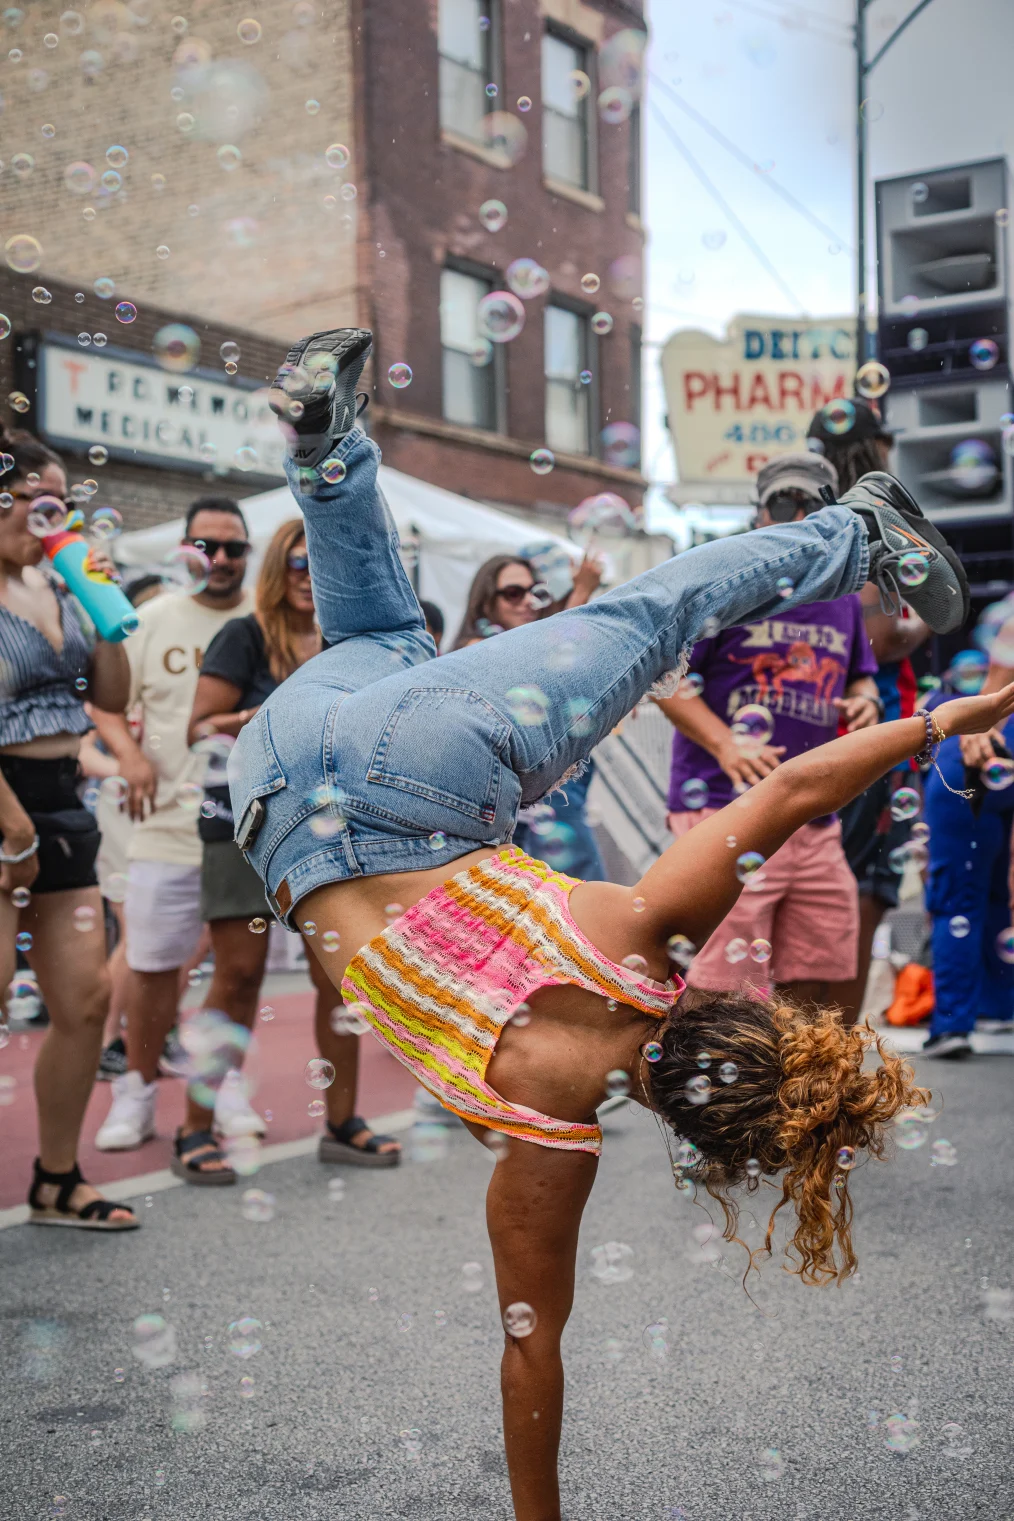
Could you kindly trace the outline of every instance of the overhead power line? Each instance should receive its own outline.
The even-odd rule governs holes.
[[[680,109],[692,119],[741,163],[745,165],[788,204],[820,232],[850,251],[854,251],[853,246],[837,232],[826,224],[784,186],[772,177],[762,172],[752,157],[741,149],[699,112],[654,73],[650,72],[649,76],[653,84],[658,88]]]
[[[686,162],[696,177],[723,211],[765,270],[802,315],[806,314],[805,305],[789,286],[737,214],[654,102],[650,100],[649,105],[663,131]]]
[[[852,28],[849,23],[843,23],[796,5],[790,11],[774,11],[746,0],[723,0],[726,4],[765,20],[784,26],[791,27],[795,24],[799,30],[806,30],[826,41],[850,44]]]

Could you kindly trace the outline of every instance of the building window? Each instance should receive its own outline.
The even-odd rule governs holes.
[[[486,93],[487,86],[494,83],[494,20],[492,0],[439,0],[438,40],[439,58],[440,125],[476,142],[482,141],[482,124],[486,115],[496,104]]]
[[[628,149],[629,153],[628,176],[628,210],[632,215],[640,217],[641,211],[641,109],[639,103],[635,102],[629,120]]]
[[[442,353],[443,415],[449,422],[494,431],[497,425],[497,383],[499,367],[492,345],[479,334],[476,310],[480,301],[492,288],[490,281],[453,269],[444,269],[441,274],[440,297],[440,322]]]
[[[581,454],[591,453],[591,387],[580,378],[588,370],[589,334],[587,319],[575,311],[556,305],[548,305],[545,310],[545,433],[547,445],[553,450]]]
[[[582,189],[590,189],[590,155],[588,102],[591,92],[581,93],[575,82],[575,74],[589,75],[590,58],[589,49],[548,31],[542,38],[543,169],[546,176]]]

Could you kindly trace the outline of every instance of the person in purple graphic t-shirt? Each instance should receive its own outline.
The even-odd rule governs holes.
[[[877,667],[866,633],[860,597],[852,595],[830,602],[803,604],[785,615],[726,630],[695,645],[687,675],[677,695],[659,703],[675,727],[669,795],[669,827],[679,838],[787,760],[834,738],[842,724],[848,732],[878,723],[882,710],[874,677]],[[775,985],[798,1000],[835,1001],[836,988],[856,975],[859,923],[857,885],[843,852],[837,815],[807,823],[758,870],[734,909],[695,956],[687,978],[691,985],[715,991],[732,990],[747,981],[759,986]],[[822,506],[821,487],[838,488],[834,468],[816,454],[783,457],[766,466],[758,478],[758,528],[796,521]]]

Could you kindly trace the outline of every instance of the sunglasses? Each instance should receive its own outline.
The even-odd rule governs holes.
[[[199,549],[207,556],[209,560],[213,560],[220,549],[224,551],[229,560],[238,560],[244,557],[249,551],[251,547],[250,542],[243,540],[235,540],[223,541],[211,538],[195,538],[182,541]]]
[[[308,555],[305,553],[293,552],[288,554],[287,559],[287,565],[290,570],[299,573],[304,573],[308,571],[309,565]]]
[[[534,591],[534,585],[525,586],[518,584],[510,584],[497,590],[496,595],[512,605],[518,605]]]

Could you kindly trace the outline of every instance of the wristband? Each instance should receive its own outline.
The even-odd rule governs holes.
[[[0,850],[0,864],[7,865],[20,864],[36,853],[39,846],[39,836],[37,832],[30,846],[17,854],[7,854]]]
[[[926,727],[926,739],[924,747],[914,755],[915,762],[924,770],[932,766],[946,789],[952,795],[971,800],[975,795],[975,789],[954,789],[945,779],[936,761],[936,750],[947,736],[932,714],[924,709],[919,709],[912,716],[924,719]]]

